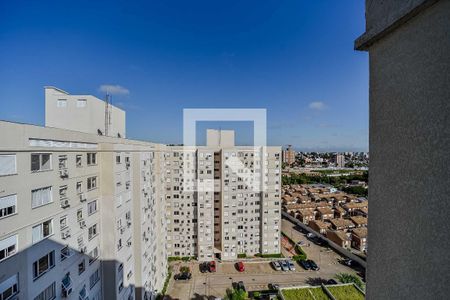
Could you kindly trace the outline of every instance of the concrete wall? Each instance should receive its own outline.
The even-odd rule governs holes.
[[[371,200],[368,232],[371,244],[368,256],[367,299],[444,299],[449,297],[450,231],[448,196],[450,192],[450,169],[448,155],[450,140],[450,1],[435,1],[366,1],[368,29],[379,26],[386,17],[382,12],[397,16],[396,26],[389,28],[387,33],[366,43],[370,57],[370,187],[369,196]],[[390,7],[398,13],[385,11],[386,2],[391,2]],[[355,45],[360,49],[365,49],[359,39]]]
[[[60,128],[98,135],[98,129],[105,135],[105,102],[91,95],[71,95],[64,91],[53,87],[45,87],[45,126]],[[125,126],[125,111],[111,105],[110,115],[111,117],[111,124],[109,128],[108,136],[119,137],[124,138],[126,133]],[[66,100],[66,107],[58,107],[58,100]],[[77,101],[85,101],[86,106],[80,106]]]

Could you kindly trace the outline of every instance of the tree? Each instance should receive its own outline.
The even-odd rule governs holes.
[[[339,273],[335,275],[335,278],[342,283],[353,283],[357,286],[362,289],[364,288],[364,285],[361,279],[357,276],[352,274],[346,273]]]
[[[248,295],[247,292],[241,289],[231,289],[233,290],[227,289],[227,292],[225,298],[224,296],[224,300],[244,300],[248,299]]]

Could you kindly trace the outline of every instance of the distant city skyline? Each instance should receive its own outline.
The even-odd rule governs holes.
[[[113,95],[113,103],[127,111],[127,130],[129,138],[172,144],[182,144],[182,114],[184,108],[267,108],[268,145],[293,145],[294,149],[305,151],[368,151],[368,54],[353,51],[353,41],[364,29],[364,2],[352,1],[347,5],[334,1],[309,2],[305,1],[269,1],[262,3],[255,1],[240,2],[236,1],[187,3],[180,1],[133,4],[118,3],[109,5],[81,1],[76,3],[0,3],[0,62],[2,66],[0,70],[0,119],[44,125],[44,85],[54,85],[73,94],[93,94],[102,99],[107,91]],[[201,124],[199,131],[205,126],[236,129],[236,143],[245,144],[251,140],[251,124],[224,124]]]

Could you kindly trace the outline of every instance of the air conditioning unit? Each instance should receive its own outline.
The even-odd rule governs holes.
[[[71,235],[69,230],[61,232],[61,235],[62,239],[66,239],[70,237]]]
[[[67,178],[68,176],[68,170],[66,169],[60,169],[59,172],[61,178]]]
[[[120,229],[120,233],[123,234],[125,232],[125,228],[121,227]]]
[[[62,288],[62,297],[68,298],[67,297],[72,293],[72,289],[71,287],[67,289],[63,287]]]
[[[86,197],[84,193],[82,193],[79,195],[80,201],[81,202],[82,202],[86,201]]]
[[[69,200],[68,199],[64,199],[62,200],[61,201],[61,206],[62,208],[66,208],[66,207],[70,206]]]
[[[131,221],[127,221],[127,225],[128,227],[131,226],[132,222],[131,224]]]
[[[132,242],[130,241],[128,241],[127,244],[130,248],[132,244]]]
[[[86,226],[86,222],[84,220],[80,220],[82,221],[79,221],[79,224],[81,228],[87,227]]]

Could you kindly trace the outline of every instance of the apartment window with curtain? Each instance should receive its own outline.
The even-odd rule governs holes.
[[[41,188],[33,190],[32,191],[32,208],[36,208],[47,204],[53,202],[52,195],[52,187],[50,186],[48,187]]]
[[[17,293],[18,295],[19,289],[18,274],[16,274],[12,276],[1,282],[0,283],[0,300],[15,299],[13,298]]]
[[[35,280],[47,272],[52,268],[55,266],[55,251],[51,251],[33,263],[33,279]]]
[[[18,247],[18,235],[14,235],[7,238],[0,240],[0,262],[4,260],[17,253]]]
[[[87,153],[87,165],[95,165],[97,164],[96,157],[97,153]]]
[[[90,190],[97,188],[97,177],[95,176],[91,177],[90,176],[87,180],[87,189]]]
[[[50,170],[52,169],[51,158],[51,154],[47,153],[35,153],[31,154],[31,171],[33,172],[37,172]]]
[[[15,193],[14,195],[10,195],[2,197],[0,197],[0,219],[6,217],[13,215],[17,213],[17,196]]]
[[[4,154],[0,155],[0,176],[12,175],[17,173],[16,159],[16,155],[14,154]]]
[[[36,300],[51,300],[56,299],[56,282],[54,282],[51,284],[43,291],[37,296],[33,299]]]
[[[53,234],[53,221],[52,219],[44,222],[33,227],[32,230],[32,243],[34,244],[48,237]]]

